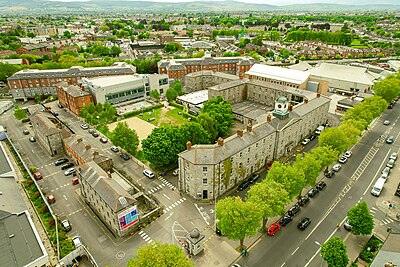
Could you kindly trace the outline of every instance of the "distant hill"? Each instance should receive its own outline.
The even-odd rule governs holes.
[[[93,12],[118,12],[141,13],[165,13],[188,12],[253,12],[257,11],[261,12],[282,11],[347,11],[374,10],[378,11],[391,10],[400,10],[400,5],[386,5],[382,4],[364,5],[314,4],[303,4],[279,6],[264,4],[252,4],[234,1],[206,1],[184,2],[175,3],[169,2],[125,1],[127,0],[97,0],[66,2],[66,0],[62,1],[30,0],[0,0],[0,14],[40,14],[49,14]]]

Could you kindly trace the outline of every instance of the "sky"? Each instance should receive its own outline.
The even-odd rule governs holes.
[[[354,5],[375,4],[393,4],[400,5],[399,0],[234,0],[236,1],[248,3],[266,4],[275,5],[303,4],[320,3],[338,4],[351,5],[356,4]],[[181,2],[202,1],[212,2],[215,1],[222,1],[220,0],[130,0],[133,1],[160,2]],[[88,0],[56,0],[59,1],[69,2],[78,1],[90,1]],[[89,0],[95,2],[97,0]],[[131,1],[127,0],[125,1]],[[226,0],[224,1],[230,1]]]

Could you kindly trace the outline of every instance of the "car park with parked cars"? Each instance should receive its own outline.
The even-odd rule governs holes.
[[[268,228],[267,233],[270,236],[276,235],[275,234],[281,227],[281,225],[279,223],[275,223],[273,224]]]
[[[68,162],[68,159],[64,158],[60,158],[62,159],[57,159],[59,160],[55,161],[55,166],[58,166]]]
[[[317,194],[318,194],[319,190],[315,187],[314,187],[310,189],[308,193],[308,196],[312,198]]]
[[[66,176],[70,176],[68,175],[75,174],[76,173],[76,169],[74,168],[75,167],[71,168],[65,171],[64,174]]]
[[[151,179],[155,178],[155,174],[150,170],[147,169],[143,170],[143,174],[147,177]]]
[[[74,164],[70,162],[67,163],[61,166],[61,170],[65,170],[70,168],[74,166]]]
[[[297,227],[302,230],[305,230],[311,222],[311,219],[307,217],[305,217],[298,223]]]
[[[299,204],[297,203],[295,204],[289,209],[287,213],[291,216],[295,216],[296,214],[300,212],[301,208]]]

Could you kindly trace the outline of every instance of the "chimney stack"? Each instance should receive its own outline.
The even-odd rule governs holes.
[[[252,132],[252,124],[250,120],[249,123],[247,125],[247,130],[248,132]]]
[[[271,122],[272,121],[272,117],[271,114],[268,114],[267,117],[267,122]]]
[[[77,141],[79,143],[83,141],[83,139],[82,138],[78,138]]]
[[[290,104],[289,103],[288,110],[291,111],[293,110],[293,106]]]
[[[243,129],[238,129],[237,132],[237,136],[242,137],[243,137]]]
[[[308,99],[306,98],[304,98],[304,104],[308,104]]]
[[[219,137],[217,141],[217,142],[219,146],[223,146],[224,142],[224,139],[221,137]]]
[[[320,97],[320,93],[317,93],[316,97],[317,95],[318,99]]]
[[[192,143],[190,142],[192,141],[188,141],[186,144],[186,148],[188,151],[191,150]]]
[[[88,144],[86,146],[85,144],[85,149],[88,150],[92,147],[90,146],[92,145]]]
[[[107,175],[110,180],[112,177],[111,172],[107,172]]]
[[[92,155],[93,155],[93,159],[94,158],[99,155],[99,152],[98,151],[94,151]]]

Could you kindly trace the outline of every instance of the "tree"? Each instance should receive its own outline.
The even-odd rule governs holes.
[[[112,132],[111,136],[111,140],[114,145],[119,146],[123,148],[132,154],[136,154],[138,145],[139,143],[139,139],[137,134],[134,130],[129,128],[126,122],[118,122],[117,126],[116,127]]]
[[[339,154],[345,152],[349,145],[349,141],[347,137],[344,132],[341,131],[340,128],[336,127],[331,127],[322,132],[318,139],[319,146],[327,146],[339,152]]]
[[[179,127],[179,130],[182,136],[182,140],[184,145],[189,141],[193,144],[206,144],[210,142],[209,133],[198,123],[194,122],[190,122]]]
[[[393,99],[399,95],[400,95],[400,79],[399,79],[394,76],[388,76],[388,77],[375,83],[373,87],[373,90],[377,96],[381,96],[382,98],[386,100],[387,103],[390,103]]]
[[[298,169],[293,166],[287,164],[283,164],[279,162],[274,162],[274,163],[268,173],[266,179],[268,180],[272,180],[283,185],[283,186],[288,193],[291,200],[295,196],[300,194],[306,182],[305,180],[305,176],[304,172],[300,169]]]
[[[326,167],[326,168],[337,160],[339,153],[335,150],[331,149],[330,147],[324,146],[319,146],[315,148],[310,152],[315,156],[315,158],[321,162],[321,166],[322,168]]]
[[[150,96],[157,101],[159,101],[160,95],[158,91],[157,90],[153,90],[150,92]]]
[[[321,246],[321,255],[324,260],[328,263],[328,267],[346,267],[348,263],[349,259],[347,255],[347,248],[346,246],[339,236],[336,236],[331,238]]]
[[[121,52],[122,52],[120,47],[114,45],[114,47],[113,45],[110,49],[109,55],[113,57],[118,57]]]
[[[344,133],[344,134],[347,138],[348,147],[349,147],[357,143],[358,139],[358,135],[359,137],[361,134],[361,130],[360,130],[354,126],[348,123],[342,123],[336,128],[340,129],[338,130]]]
[[[221,230],[222,234],[233,240],[240,240],[240,251],[244,248],[243,244],[246,237],[254,236],[258,227],[259,228],[262,217],[261,213],[257,206],[250,202],[245,202],[239,197],[226,197],[218,202],[216,206],[216,216],[218,220],[218,228]]]
[[[174,82],[173,87],[172,85],[172,89],[176,92],[178,96],[182,95],[184,93],[182,88],[182,84],[180,80],[176,79]]]
[[[347,215],[349,222],[349,223],[352,227],[352,230],[351,230],[354,235],[369,235],[371,234],[374,227],[374,222],[373,217],[370,212],[366,202],[360,202],[355,206],[348,211]]]
[[[180,44],[176,42],[167,42],[169,43],[165,44],[164,49],[167,53],[173,53],[179,50],[180,46]]]
[[[214,118],[217,123],[216,125],[216,129],[218,133],[218,136],[226,136],[229,132],[229,128],[232,126],[234,118],[232,111],[232,108],[229,102],[225,100],[220,96],[210,99],[204,103],[201,112],[203,113],[207,113],[210,117]]]
[[[142,246],[138,248],[137,252],[135,257],[131,258],[128,262],[127,266],[130,267],[158,266],[163,267],[175,266],[176,267],[193,267],[194,265],[193,260],[187,259],[185,254],[180,247],[174,244],[170,244],[166,243],[165,244],[161,244],[157,242],[153,242],[153,243]]]
[[[314,185],[319,174],[321,169],[321,161],[312,153],[304,153],[304,155],[300,154],[296,155],[296,160],[293,165],[296,169],[302,170],[305,175],[305,178],[306,184],[310,185]]]
[[[262,217],[262,229],[264,233],[266,230],[266,225],[268,218],[280,215],[285,212],[284,208],[290,201],[289,196],[287,192],[282,185],[272,180],[263,180],[263,181],[252,186],[248,191],[248,196],[246,201],[253,203],[261,211]]]
[[[14,115],[16,119],[21,120],[27,118],[27,114],[25,110],[19,107],[20,106],[16,104],[14,110]]]
[[[177,92],[172,88],[168,88],[170,89],[167,89],[166,94],[167,100],[170,102],[174,101],[178,96]]]
[[[65,55],[61,55],[59,59],[58,58],[58,62],[62,64],[63,65],[67,65],[67,66],[76,64],[78,60],[78,58],[74,56],[67,54]]]
[[[206,130],[209,135],[209,142],[211,143],[218,139],[218,133],[217,126],[218,122],[212,117],[207,113],[202,113],[197,117],[197,121],[202,127],[202,128]]]

